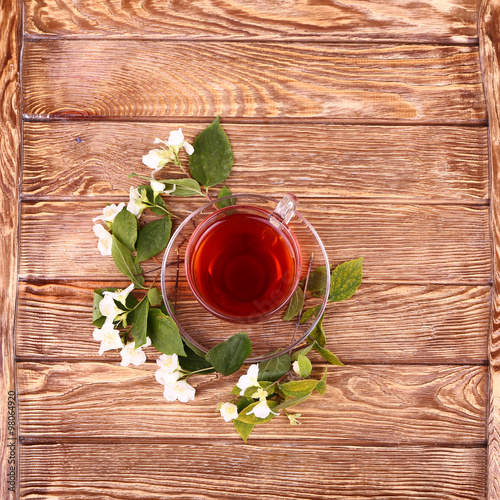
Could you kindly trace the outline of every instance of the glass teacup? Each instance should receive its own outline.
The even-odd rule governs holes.
[[[285,322],[287,308],[298,286],[304,287],[308,276],[319,266],[330,268],[326,251],[314,227],[296,209],[296,199],[292,194],[280,200],[255,194],[234,194],[191,209],[195,200],[185,200],[185,208],[190,212],[173,234],[166,249],[162,264],[162,293],[168,313],[178,325],[181,334],[191,347],[206,353],[211,348],[240,331],[246,332],[252,342],[252,356],[246,362],[259,362],[276,356],[301,344],[318,323],[326,306],[327,297],[307,292],[303,311],[314,308],[314,313],[296,316]],[[325,273],[325,289],[330,289],[330,273]],[[321,212],[313,207],[311,214],[321,218]]]
[[[286,195],[273,212],[251,205],[231,205],[218,210],[211,214],[196,227],[188,242],[185,258],[185,269],[188,282],[195,297],[211,313],[227,321],[242,323],[256,322],[277,312],[289,301],[299,282],[302,262],[299,243],[285,221],[290,219],[295,210],[297,199],[291,195]]]

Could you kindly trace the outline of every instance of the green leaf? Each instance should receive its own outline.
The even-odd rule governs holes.
[[[112,257],[119,271],[129,278],[136,288],[143,288],[144,282],[144,278],[142,269],[140,265],[136,263],[133,255],[113,234],[112,239]]]
[[[150,207],[151,211],[157,215],[164,216],[168,212],[165,204],[161,196],[157,196],[155,200],[154,191],[150,185],[142,185],[138,187],[139,194],[142,194],[142,190],[145,190],[148,202],[152,205],[158,205],[163,208],[159,208],[154,206]]]
[[[235,205],[235,201],[234,198],[229,198],[229,199],[221,201],[216,203],[216,206],[220,209],[225,208],[229,206]],[[219,199],[224,197],[229,196],[232,194],[230,190],[230,189],[225,186],[223,186],[220,190],[217,197]]]
[[[154,347],[160,352],[166,354],[177,354],[184,357],[186,355],[181,337],[177,326],[173,319],[165,315],[158,309],[150,309],[148,316],[148,335],[150,338]]]
[[[313,345],[313,347],[325,360],[334,365],[339,366],[344,366],[344,365],[337,357],[337,356],[328,350],[321,346],[316,342]]]
[[[300,322],[302,324],[306,323],[309,320],[313,317],[315,318],[320,310],[321,309],[321,305],[317,305],[307,310],[302,314]]]
[[[134,312],[134,322],[130,331],[135,341],[135,347],[136,349],[146,343],[146,340],[148,328],[148,324],[149,302],[145,296],[141,301],[137,307]]]
[[[292,362],[297,361],[299,356],[302,355],[306,355],[312,350],[313,346],[312,342],[310,345],[303,349],[295,352],[295,353],[292,354],[291,359]]]
[[[246,443],[248,438],[252,431],[255,425],[256,424],[249,424],[235,419],[234,421],[233,419],[233,424],[236,430],[245,443]]]
[[[248,415],[248,413],[254,409],[261,401],[256,401],[243,409],[239,414],[236,420],[249,424],[260,424],[265,423],[271,420],[275,415],[271,411],[268,416],[264,418],[257,417],[253,414]],[[279,404],[275,401],[269,401],[268,399],[267,403],[269,407],[272,410]]]
[[[302,289],[299,285],[295,291],[290,301],[287,309],[283,317],[284,321],[289,321],[295,317],[300,314],[304,305],[305,297]]]
[[[196,137],[193,143],[194,152],[189,159],[191,176],[207,188],[223,182],[229,175],[234,161],[232,148],[228,138],[221,126],[218,117]]]
[[[170,238],[171,227],[172,225],[170,217],[168,215],[160,219],[146,224],[142,229],[138,237],[136,262],[141,262],[154,256],[161,252],[166,246]]]
[[[201,195],[203,196],[200,185],[195,179],[187,178],[183,178],[179,179],[159,180],[166,185],[166,190],[172,190],[175,185],[175,189],[173,192],[169,193],[171,196],[186,197]]]
[[[322,325],[324,317],[324,312],[319,322],[318,323],[309,335],[307,340],[311,342],[314,341],[320,346],[323,347],[326,345],[326,336]]]
[[[157,306],[163,303],[163,300],[161,292],[156,288],[152,288],[148,291],[147,295],[149,302],[151,306]]]
[[[127,248],[131,251],[134,251],[138,235],[138,225],[136,216],[134,215],[125,208],[123,208],[116,216],[112,224],[113,235]]]
[[[327,272],[326,266],[320,266],[314,271],[310,274],[308,282],[307,291],[314,292],[318,292],[324,296],[326,287],[327,280],[327,276],[328,270]]]
[[[244,408],[245,408],[254,403],[254,401],[252,398],[244,397],[240,397],[236,403],[237,409],[239,414]]]
[[[304,396],[300,397],[296,397],[288,399],[277,406],[275,408],[276,413],[279,410],[288,408],[296,405],[306,400],[310,397],[312,393],[309,393]]]
[[[126,310],[129,310],[135,308],[136,304],[137,306],[139,302],[138,300],[135,296],[130,293],[127,297],[125,301],[126,305]],[[116,300],[115,303],[117,303]]]
[[[190,349],[197,355],[205,359],[206,357],[206,353],[187,340],[188,339],[183,338],[183,341],[186,346]],[[165,307],[163,303],[161,310],[162,308],[162,311]],[[168,316],[167,312],[165,314]]]
[[[211,368],[212,366],[205,358],[199,355],[193,351],[188,345],[184,346],[186,357],[179,357],[179,363],[183,369],[187,371],[192,372],[204,369]],[[212,373],[215,369],[211,370],[207,370],[202,372],[204,374]]]
[[[337,302],[345,300],[351,297],[355,293],[362,281],[363,265],[363,257],[343,263],[336,267],[331,274],[331,283],[329,297],[329,302]]]
[[[255,424],[251,424],[243,422],[239,420],[235,419],[233,422],[234,427],[245,442],[247,441],[248,437],[253,429]],[[236,402],[237,409],[239,414],[247,407],[254,403],[254,399],[243,397]],[[239,395],[239,388],[238,393]]]
[[[103,295],[98,294],[95,290],[93,293],[93,323],[96,327],[96,321],[103,317],[102,313],[100,311],[99,305],[102,299],[103,299]],[[101,323],[101,325],[99,327],[103,325]]]
[[[207,361],[211,363],[211,365],[215,367],[216,371],[224,375],[229,375],[240,369],[244,362],[252,352],[252,344],[247,334],[243,332],[240,332],[228,339],[228,340],[217,345],[208,352],[206,356]]]
[[[285,396],[288,397],[300,398],[310,394],[314,391],[318,382],[317,380],[312,380],[308,380],[292,381],[280,385],[280,388]]]
[[[304,354],[300,354],[297,360],[299,369],[299,373],[302,378],[306,378],[310,375],[312,370],[312,366],[311,362]]]
[[[259,368],[258,381],[275,381],[279,379],[284,375],[290,370],[291,362],[290,355],[286,353],[279,356],[271,359],[260,363]]]
[[[101,317],[93,321],[93,325],[98,328],[102,328],[106,320],[106,317],[104,316]]]
[[[317,392],[322,395],[326,395],[327,381],[327,376],[328,368],[325,368],[325,371],[322,378],[318,383],[316,387]]]

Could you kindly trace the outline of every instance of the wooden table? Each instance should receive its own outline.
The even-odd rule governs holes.
[[[499,109],[500,0],[450,0],[398,1],[261,0],[79,1],[4,0],[1,4],[0,29],[1,148],[0,189],[1,466],[0,499],[373,499],[500,499],[500,273],[500,150]],[[361,256],[365,257],[365,280],[354,298],[332,306],[325,322],[329,346],[348,366],[330,370],[327,397],[313,397],[302,406],[303,426],[291,427],[281,418],[255,430],[246,446],[214,409],[235,382],[233,378],[199,386],[196,400],[187,406],[166,402],[152,376],[154,360],[138,368],[121,368],[115,351],[99,357],[91,326],[92,289],[125,283],[110,261],[97,254],[91,221],[107,202],[127,201],[132,180],[126,178],[157,138],[180,126],[190,140],[218,114],[233,145],[236,163],[227,184],[235,192],[245,191],[278,196],[290,191],[300,195],[303,212],[319,230],[333,264]],[[11,456],[15,457],[15,492],[7,491]],[[11,436],[7,425],[9,413],[18,420]],[[9,394],[16,394],[17,404],[9,407]]]

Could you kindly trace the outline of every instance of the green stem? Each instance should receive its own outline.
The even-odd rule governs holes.
[[[178,157],[178,152],[174,152],[176,160],[174,162],[183,172],[185,174],[189,177],[190,177],[189,173],[185,170],[181,163],[179,156]]]
[[[207,368],[206,368],[194,371],[195,372],[191,372],[186,376],[185,380],[187,381],[189,378],[191,376],[195,374],[211,370],[213,371],[214,369],[213,367],[209,367]]]
[[[268,386],[265,390],[266,390],[272,387],[280,382],[286,377],[287,377],[291,370],[288,371],[288,372],[281,377],[276,381],[275,381]]]

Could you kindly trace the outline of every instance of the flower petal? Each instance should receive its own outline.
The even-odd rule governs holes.
[[[185,150],[188,155],[192,155],[194,152],[194,147],[190,144],[188,142],[184,141],[183,144],[183,146]]]
[[[150,150],[148,154],[143,156],[142,158],[142,162],[147,166],[150,168],[155,169],[159,168],[159,164],[163,159],[160,155],[161,151],[159,150]]]
[[[169,137],[167,143],[168,146],[173,146],[180,147],[182,144],[184,140],[184,136],[180,127],[178,130],[171,131],[169,135]]]

